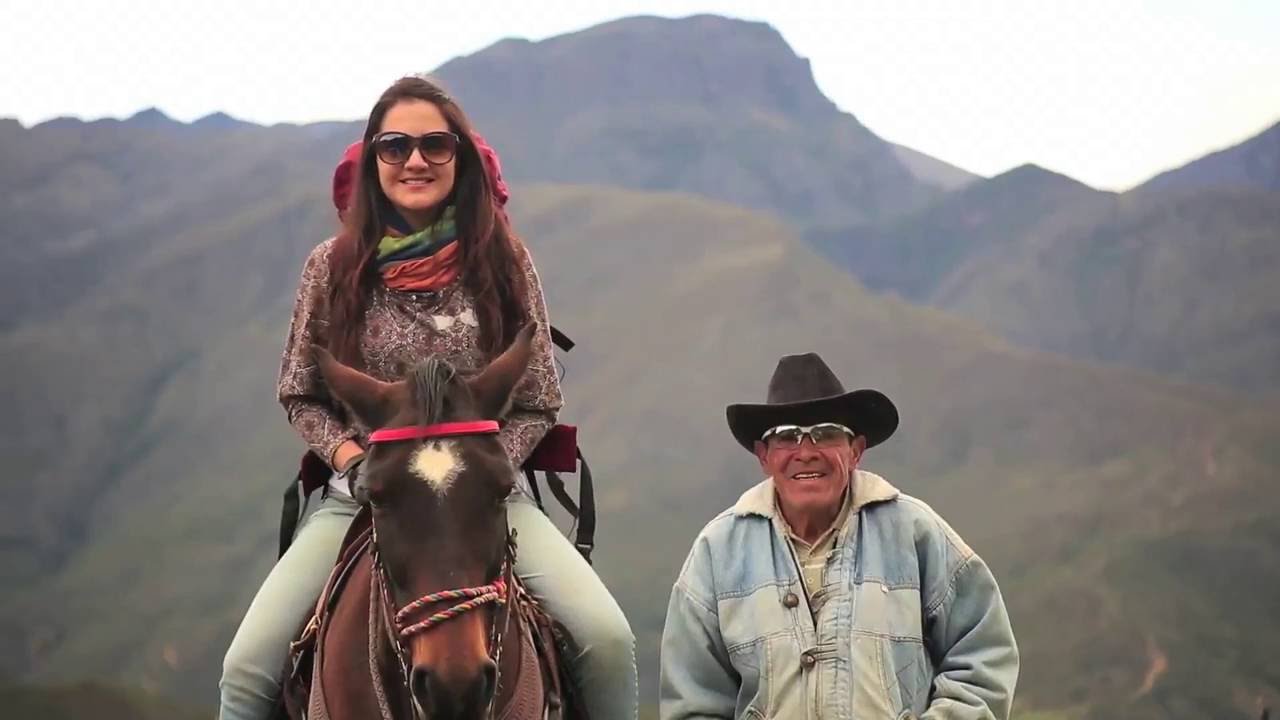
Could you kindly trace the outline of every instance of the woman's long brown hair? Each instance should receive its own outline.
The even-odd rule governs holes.
[[[379,279],[374,260],[379,241],[386,231],[391,206],[381,189],[372,142],[390,108],[404,100],[423,100],[437,106],[460,141],[457,149],[454,187],[444,203],[455,205],[462,283],[475,299],[482,351],[492,358],[506,348],[529,317],[530,309],[525,307],[526,279],[516,255],[518,239],[513,235],[505,214],[497,208],[492,182],[472,138],[472,126],[457,103],[438,85],[421,77],[405,77],[395,83],[383,93],[369,114],[351,206],[333,249],[331,265],[329,350],[344,363],[364,367],[360,342],[368,301]]]

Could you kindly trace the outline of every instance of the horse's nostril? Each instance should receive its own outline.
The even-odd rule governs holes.
[[[370,501],[368,487],[363,479],[359,479],[353,484],[352,491],[354,500],[360,505],[369,505]]]
[[[498,669],[494,661],[490,659],[484,664],[482,672],[482,699],[487,703],[492,699],[497,689],[496,686]]]
[[[469,717],[471,712],[481,712],[492,700],[496,691],[497,667],[491,659],[485,659],[478,669],[478,674],[459,676],[458,681],[470,676],[470,682],[456,682],[451,684],[425,665],[415,667],[410,671],[409,690],[415,706],[415,717],[425,718],[465,716]]]
[[[410,690],[415,700],[422,710],[429,712],[431,707],[430,691],[431,681],[431,671],[424,667],[416,667],[412,669],[410,676]]]

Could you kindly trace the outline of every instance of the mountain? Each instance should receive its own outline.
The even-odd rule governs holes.
[[[47,129],[52,128],[59,128],[78,127],[85,123],[81,119],[69,116],[59,116],[40,123],[34,127]],[[97,122],[119,122],[118,120],[114,121],[104,119]]]
[[[850,387],[878,387],[897,401],[904,419],[897,436],[868,455],[868,467],[937,508],[991,564],[1005,593],[1024,657],[1018,718],[1256,718],[1260,704],[1280,705],[1280,681],[1270,655],[1280,643],[1280,538],[1277,534],[1280,408],[1274,398],[1026,349],[982,326],[1024,304],[1048,332],[1181,344],[1166,353],[1238,369],[1252,355],[1261,376],[1269,356],[1244,342],[1268,326],[1269,194],[1245,189],[1118,197],[1030,166],[944,194],[904,176],[899,152],[807,92],[807,67],[764,26],[699,17],[687,21],[629,20],[538,43],[508,41],[444,67],[451,84],[513,170],[512,216],[536,258],[554,321],[580,344],[565,357],[566,422],[577,424],[598,480],[600,527],[596,567],[620,599],[638,634],[644,699],[654,698],[655,651],[670,583],[697,529],[758,479],[758,467],[727,435],[723,405],[760,398],[779,354],[816,349]],[[335,229],[328,187],[333,163],[360,128],[352,122],[270,126],[70,120],[28,128],[0,121],[0,302],[0,391],[5,399],[0,524],[0,673],[27,682],[120,682],[206,708],[212,704],[223,650],[274,554],[280,495],[302,448],[274,400],[274,380],[297,277],[307,251]],[[803,170],[750,165],[739,153],[796,141]],[[819,191],[810,209],[781,194],[747,191],[795,175]],[[670,173],[669,143],[684,136],[700,176]],[[866,248],[844,242],[848,231],[800,239],[806,227],[857,221]],[[604,160],[622,152],[655,174],[600,175]],[[814,153],[797,137],[826,129],[843,140]],[[906,195],[863,198],[848,177]],[[863,284],[844,271],[853,257],[877,268]],[[602,84],[607,67],[649,105]],[[987,285],[998,300],[986,314],[975,310]],[[968,319],[916,301],[967,307]],[[615,154],[576,157],[574,142]],[[665,81],[674,111],[654,99]],[[717,64],[712,38],[735,63]],[[668,131],[682,117],[689,134]]]
[[[40,127],[0,137],[0,215],[0,299],[7,311],[0,319],[0,345],[5,348],[4,396],[10,409],[0,421],[0,451],[12,466],[4,487],[41,489],[25,502],[0,505],[0,557],[11,578],[60,565],[71,542],[91,536],[90,514],[77,504],[105,494],[117,475],[129,472],[134,454],[149,441],[136,422],[153,408],[152,392],[207,350],[206,344],[253,313],[293,297],[287,276],[296,271],[295,258],[336,224],[324,211],[332,165],[350,139],[349,129],[315,138],[289,129],[257,128],[242,132],[207,132],[184,124],[160,130],[123,123],[83,123],[77,127]],[[176,260],[207,247],[198,264]],[[104,296],[114,301],[96,307]]]
[[[157,108],[151,107],[138,112],[122,122],[135,127],[154,129],[177,126],[181,124],[165,114]]]
[[[975,318],[1014,341],[1047,350],[1154,370],[1190,380],[1270,393],[1280,391],[1280,287],[1273,281],[1280,273],[1280,194],[1243,190],[1212,190],[1190,195],[1123,196],[1115,199],[1099,222],[1056,237],[1044,224],[1022,246],[979,268],[970,268],[939,286],[931,302],[942,308]]]
[[[1280,193],[1248,188],[1216,188],[1201,190],[1140,190],[1121,195],[1096,191],[1067,177],[1026,165],[992,179],[973,182],[924,209],[880,223],[812,230],[806,237],[817,250],[873,288],[969,317],[997,334],[1033,348],[1168,373],[1187,380],[1268,392],[1280,391],[1280,291],[1271,279],[1280,271]]]
[[[193,126],[205,128],[228,129],[252,126],[252,124],[237,119],[224,112],[215,112],[202,117],[193,122]]]
[[[1172,384],[1155,377],[1080,365],[1018,349],[942,314],[871,293],[812,253],[784,223],[756,212],[689,196],[586,187],[517,184],[512,211],[539,264],[554,319],[581,344],[566,357],[567,421],[579,424],[600,483],[601,537],[598,568],[625,605],[641,639],[641,669],[651,698],[656,643],[669,584],[697,528],[756,480],[757,470],[722,427],[725,403],[759,397],[778,354],[818,349],[849,385],[881,387],[898,401],[905,420],[898,437],[871,455],[871,467],[939,508],[991,563],[1004,585],[1027,661],[1019,705],[1096,712],[1120,703],[1133,718],[1158,717],[1161,703],[1188,703],[1180,718],[1276,690],[1255,640],[1280,637],[1265,609],[1280,595],[1270,524],[1280,502],[1270,481],[1280,463],[1272,443],[1278,416],[1216,391]],[[88,676],[132,683],[178,696],[211,698],[222,652],[246,603],[271,562],[279,493],[301,449],[273,400],[272,384],[297,273],[306,251],[328,228],[327,177],[297,174],[281,188],[286,194],[223,210],[221,221],[158,241],[139,238],[149,249],[53,314],[4,334],[5,396],[19,398],[24,425],[58,431],[29,433],[3,490],[31,501],[5,521],[7,528],[44,508],[40,531],[53,551],[13,571],[25,548],[5,557],[8,592],[0,602],[3,670],[55,681]],[[1169,669],[1140,699],[1131,700],[1150,669],[1149,646],[1169,657]],[[1223,593],[1244,583],[1255,590],[1254,606]],[[1075,643],[1062,644],[1063,623],[1077,627]],[[653,275],[633,268],[659,271],[663,292],[653,293]]]
[[[895,144],[893,148],[897,157],[918,180],[948,191],[959,189],[980,178],[980,176],[902,145]]]
[[[1181,167],[1159,174],[1138,188],[1142,191],[1192,190],[1214,188],[1251,189],[1276,192],[1280,190],[1280,121],[1265,131],[1241,143],[1206,156]]]
[[[971,264],[1004,254],[1033,232],[1050,216],[1075,217],[1077,207],[1095,204],[1110,196],[1067,177],[1032,165],[1025,165],[990,179],[974,182],[918,212],[879,224],[829,229],[815,229],[805,236],[820,252],[842,267],[850,268],[871,289],[895,292],[911,300],[929,302],[935,289],[955,273],[963,273]]]
[[[251,126],[245,135],[157,119],[156,114],[141,113],[128,121],[49,123],[30,129],[0,125],[0,212],[6,220],[0,228],[0,293],[8,310],[0,319],[0,331],[56,314],[140,258],[176,241],[183,233],[202,232],[226,220],[226,212],[280,200],[279,189],[300,178],[311,178],[313,187],[322,188],[342,150],[359,131],[349,124],[331,126],[315,136],[286,127],[266,128]]]
[[[869,456],[870,467],[938,507],[992,564],[1005,587],[1026,660],[1020,695],[1027,708],[1088,707],[1089,716],[1111,717],[1106,708],[1124,707],[1123,717],[1220,717],[1222,690],[1213,676],[1228,664],[1225,647],[1262,649],[1249,634],[1280,632],[1265,607],[1280,597],[1280,575],[1234,559],[1277,546],[1275,530],[1258,509],[1280,504],[1271,476],[1280,457],[1267,435],[1280,419],[1271,409],[1247,410],[1229,395],[1015,349],[968,324],[891,299],[871,294],[813,256],[781,226],[732,208],[713,208],[672,196],[616,198],[601,190],[525,192],[518,217],[540,255],[555,316],[594,348],[586,360],[569,358],[568,393],[592,449],[602,442],[607,466],[610,548],[645,547],[613,580],[649,644],[655,641],[667,588],[653,577],[669,578],[686,551],[690,532],[732,501],[758,474],[751,459],[724,436],[723,405],[759,397],[780,353],[819,350],[850,387],[879,387],[896,399],[905,417],[900,435]],[[1258,581],[1240,625],[1231,630],[1207,621],[1201,609],[1220,606],[1216,573]],[[648,293],[648,280],[625,269],[665,261],[672,269],[659,293]],[[1161,683],[1141,694],[1154,645],[1171,660]],[[646,242],[638,218],[665,217],[682,230]],[[1276,680],[1269,672],[1249,692],[1275,692]],[[1235,639],[1220,645],[1200,633],[1220,631]],[[1163,703],[1184,703],[1177,713],[1164,715]],[[1062,627],[1071,627],[1075,639],[1064,644]],[[1222,423],[1208,429],[1206,413]]]
[[[777,31],[767,25],[706,15],[677,20],[652,17],[627,18],[539,42],[506,39],[476,54],[447,62],[434,73],[452,90],[487,137],[504,150],[504,167],[513,179],[612,185],[643,190],[677,190],[776,212],[800,224],[856,222],[893,215],[938,195],[937,183],[915,177],[894,148],[837,107],[817,89],[808,61],[797,56]]]

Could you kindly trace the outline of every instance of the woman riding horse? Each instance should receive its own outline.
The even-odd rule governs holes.
[[[596,720],[636,717],[637,685],[633,634],[618,605],[587,562],[533,502],[526,480],[515,472],[554,423],[562,400],[553,362],[545,302],[531,257],[496,204],[494,180],[487,174],[470,125],[458,104],[433,82],[412,76],[395,82],[374,105],[365,129],[356,185],[342,233],[316,247],[305,262],[277,387],[291,424],[315,453],[336,469],[323,500],[261,586],[227,652],[220,686],[222,720],[266,720],[276,704],[289,644],[315,604],[358,507],[350,489],[363,464],[372,428],[355,413],[347,413],[329,390],[309,348],[314,344],[329,349],[337,360],[382,381],[396,380],[430,357],[443,360],[466,376],[484,367],[514,341],[521,326],[535,323],[530,361],[505,410],[497,438],[512,468],[513,489],[506,503],[507,519],[520,544],[513,571],[576,642],[569,669],[587,714]]]

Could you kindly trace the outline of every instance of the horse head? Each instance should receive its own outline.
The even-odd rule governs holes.
[[[322,348],[312,348],[330,391],[374,432],[360,474],[356,497],[371,510],[374,531],[375,573],[380,579],[385,609],[389,636],[399,657],[416,714],[423,718],[481,717],[496,691],[498,667],[495,660],[507,616],[504,609],[512,569],[505,501],[514,486],[516,471],[497,438],[497,420],[507,412],[514,389],[528,366],[535,325],[526,324],[509,348],[475,376],[465,377],[447,363],[433,358],[417,365],[400,381],[384,383],[338,361]]]

